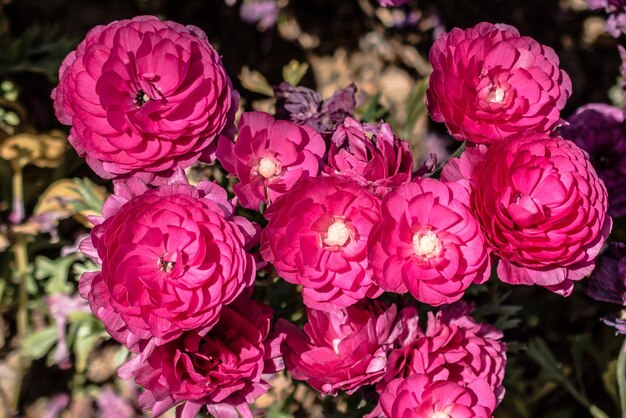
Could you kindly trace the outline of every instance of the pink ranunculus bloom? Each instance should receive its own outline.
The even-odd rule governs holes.
[[[587,154],[570,141],[537,133],[528,133],[516,138],[495,144],[486,149],[482,159],[473,158],[474,163],[460,164],[471,177],[473,192],[472,204],[474,211],[495,254],[499,256],[498,275],[501,280],[512,284],[539,285],[566,297],[572,292],[574,282],[580,280],[591,273],[596,258],[611,229],[611,219],[607,214],[607,191],[588,159]]]
[[[540,44],[531,38],[521,36],[516,28],[502,24],[493,24],[484,22],[466,30],[455,28],[439,37],[430,51],[430,60],[433,66],[427,97],[428,108],[433,120],[445,123],[452,136],[459,140],[467,140],[477,143],[492,143],[528,130],[549,132],[560,124],[560,113],[572,91],[572,85],[569,76],[559,68],[559,59],[552,48]]]
[[[388,354],[402,335],[414,331],[407,329],[410,325],[414,330],[418,328],[417,317],[413,316],[413,324],[402,320],[402,315],[394,304],[387,307],[376,301],[362,301],[354,305],[329,312],[307,309],[308,322],[304,327],[304,332],[293,324],[281,319],[277,324],[277,330],[285,335],[282,348],[287,370],[296,379],[305,381],[316,390],[324,395],[336,395],[341,389],[350,394],[363,386],[373,384],[382,378],[386,370]]]
[[[275,121],[271,115],[263,112],[248,112],[241,116],[238,127],[239,133],[236,143],[224,135],[220,138],[216,154],[223,167],[240,181],[233,188],[241,203],[246,208],[258,210],[261,202],[269,204],[288,191],[303,177],[316,176],[320,169],[321,160],[325,152],[325,144],[323,138],[313,129],[307,126],[300,126],[288,121]]]
[[[366,297],[375,298],[383,292],[373,281],[367,254],[367,241],[371,230],[380,218],[380,202],[377,196],[355,183],[343,178],[329,176],[305,178],[268,208],[265,215],[269,222],[262,235],[261,252],[264,259],[273,264],[280,276],[290,283],[302,285],[303,304],[314,309],[328,310],[349,306]]]
[[[488,383],[483,380],[476,380],[466,385],[457,382],[445,381],[432,381],[428,376],[420,374],[412,374],[405,379],[399,378],[391,381],[386,387],[380,398],[380,404],[385,417],[392,418],[490,418],[497,403]]]
[[[348,116],[334,133],[331,140],[331,144],[328,154],[328,165],[324,170],[329,174],[344,176],[368,188],[378,195],[382,196],[394,188],[410,181],[413,167],[413,157],[407,142],[401,140],[395,136],[389,124],[385,123],[379,125],[363,124]]]
[[[434,306],[455,302],[460,299],[471,283],[484,283],[490,276],[489,251],[483,237],[480,225],[471,212],[468,190],[457,183],[445,183],[435,179],[423,178],[402,186],[386,195],[381,204],[381,220],[370,235],[369,244],[369,260],[374,272],[375,281],[386,291],[401,293],[409,292],[419,301]]]
[[[209,160],[215,150],[217,136],[233,123],[239,95],[233,90],[218,53],[210,45],[204,32],[193,26],[185,26],[169,21],[159,21],[155,16],[140,16],[129,20],[116,21],[106,26],[98,26],[91,30],[77,48],[65,58],[59,72],[59,83],[52,93],[56,115],[61,122],[72,127],[69,140],[80,156],[84,156],[92,169],[100,176],[106,178],[122,177],[139,173],[152,174],[170,171],[177,167],[187,167],[200,158]]]
[[[499,403],[504,395],[503,381],[507,359],[506,354],[506,345],[500,341],[503,335],[500,330],[490,325],[477,323],[469,314],[470,308],[466,303],[459,303],[445,307],[435,314],[431,312],[428,316],[426,332],[418,334],[414,340],[393,351],[389,356],[387,372],[384,378],[377,386],[379,391],[395,378],[415,374],[426,374],[431,381],[446,381],[464,385],[468,385],[477,380],[486,380]]]
[[[205,334],[194,331],[186,332],[173,341],[136,356],[119,369],[120,376],[124,378],[134,377],[137,383],[147,390],[139,396],[139,404],[142,409],[150,409],[153,416],[158,417],[172,407],[178,405],[178,417],[194,418],[205,405],[211,416],[218,418],[238,417],[238,413],[245,418],[254,418],[249,405],[271,387],[267,380],[272,374],[284,368],[280,350],[281,339],[270,331],[272,315],[272,309],[256,301],[240,298],[233,304],[223,308],[218,322],[212,330]]]
[[[80,281],[80,293],[88,300],[95,315],[103,321],[108,332],[118,341],[134,351],[140,351],[149,339],[159,345],[175,338],[186,330],[196,329],[200,333],[205,332],[216,323],[223,305],[230,303],[247,287],[253,283],[256,271],[255,259],[245,250],[257,242],[258,227],[244,218],[233,216],[234,208],[227,199],[226,191],[217,185],[209,182],[202,182],[196,187],[183,183],[177,183],[150,190],[144,183],[135,178],[116,184],[115,193],[107,199],[103,207],[103,217],[91,218],[95,225],[90,237],[81,244],[81,250],[101,265],[101,271],[84,273]]]

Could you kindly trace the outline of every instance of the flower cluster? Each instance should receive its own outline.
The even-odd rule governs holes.
[[[574,282],[582,279],[592,272],[594,263],[611,229],[606,188],[591,164],[588,155],[575,144],[553,133],[560,119],[559,114],[571,89],[569,78],[558,66],[558,59],[552,50],[518,34],[516,30],[508,26],[482,23],[465,31],[455,29],[438,40],[430,51],[434,69],[428,96],[429,108],[435,121],[444,121],[452,134],[458,139],[465,139],[471,143],[460,157],[452,160],[444,167],[441,178],[445,181],[456,182],[466,187],[470,194],[470,207],[480,224],[485,239],[490,249],[499,260],[497,270],[499,279],[512,284],[539,285],[567,297],[572,291]],[[456,90],[464,96],[474,91],[476,96],[447,100]],[[469,110],[457,106],[472,106]]]
[[[303,331],[282,319],[277,327],[284,333],[283,348],[286,366],[294,378],[306,381],[323,395],[335,395],[341,389],[351,394],[363,386],[375,384],[380,396],[380,404],[369,416],[404,417],[404,410],[422,409],[432,414],[458,410],[460,416],[491,417],[491,413],[504,394],[502,383],[506,361],[506,347],[500,340],[503,334],[492,326],[478,324],[469,315],[469,306],[462,304],[449,306],[436,314],[429,314],[426,332],[422,331],[418,323],[417,311],[411,307],[400,309],[395,305],[386,306],[376,301],[362,301],[355,305],[329,312],[307,309],[308,322]]]
[[[371,416],[490,417],[502,397],[506,351],[502,331],[472,319],[469,305],[460,301],[470,285],[487,282],[495,259],[500,280],[513,284],[537,284],[565,296],[572,291],[573,283],[588,275],[610,230],[607,192],[583,150],[552,132],[561,124],[560,112],[571,92],[570,79],[559,67],[555,52],[507,26],[482,23],[468,30],[454,29],[437,40],[430,54],[433,65],[427,104],[434,120],[444,122],[455,138],[470,141],[465,152],[445,165],[439,179],[433,173],[437,159],[431,158],[416,172],[408,144],[396,136],[388,123],[363,123],[352,116],[356,91],[352,85],[324,101],[312,90],[282,84],[276,88],[276,116],[261,112],[243,112],[235,132],[233,120],[238,94],[234,91],[217,54],[200,30],[145,16],[95,28],[63,64],[54,97],[58,119],[72,126],[71,142],[100,176],[116,179],[114,193],[105,201],[101,216],[92,217],[93,231],[80,247],[101,269],[82,276],[79,289],[110,334],[136,354],[119,372],[146,388],[138,402],[156,416],[177,405],[179,416],[194,417],[204,406],[214,417],[253,416],[249,405],[269,389],[268,376],[284,367],[324,395],[351,393],[368,386],[381,396]],[[282,318],[272,330],[272,309],[250,298],[259,266],[299,288],[307,321],[304,330]],[[213,161],[214,155],[235,182],[232,201],[220,185],[205,180],[191,186],[182,170],[198,160]],[[419,302],[441,309],[427,314],[426,328],[420,328],[415,304],[377,299],[385,292],[410,295]],[[264,215],[265,229],[236,213],[238,205]],[[601,178],[618,178],[616,173],[605,171]]]

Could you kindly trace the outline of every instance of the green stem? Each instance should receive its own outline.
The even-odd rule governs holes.
[[[626,418],[626,339],[625,339],[620,351],[617,362],[617,379],[619,395],[620,401],[621,413],[622,418]]]
[[[18,297],[17,322],[17,332],[20,339],[22,339],[28,334],[28,314],[27,307],[28,299],[27,286],[28,264],[27,248],[25,238],[19,237],[13,247],[14,254],[17,273],[18,285]]]

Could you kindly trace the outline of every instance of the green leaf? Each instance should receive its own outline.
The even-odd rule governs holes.
[[[606,391],[614,402],[615,404],[619,406],[619,399],[617,383],[617,360],[612,360],[607,366],[607,370],[603,373],[602,378],[603,384]]]
[[[130,351],[126,348],[127,347],[121,346],[118,351],[115,355],[113,359],[113,366],[115,369],[119,368],[122,364],[126,362],[130,353]]]
[[[356,109],[356,112],[361,115],[360,119],[361,119],[365,122],[378,122],[382,119],[389,115],[389,111],[384,107],[380,103],[381,93],[377,93],[370,97],[363,105]]]
[[[420,118],[426,114],[427,110],[425,98],[428,85],[428,77],[423,77],[416,85],[410,95],[406,105],[407,113],[407,118],[402,129],[402,138],[408,138],[411,134]]]
[[[101,339],[103,336],[103,331],[94,320],[89,321],[82,321],[77,327],[74,340],[73,349],[76,359],[75,365],[77,372],[82,373],[86,370],[89,357],[95,346]]]
[[[49,327],[42,329],[31,334],[24,339],[21,349],[24,355],[34,360],[40,359],[48,353],[57,341],[57,329],[53,326],[49,326]]]
[[[273,97],[274,95],[273,89],[262,74],[255,70],[251,70],[246,66],[244,66],[239,74],[239,78],[241,82],[243,87],[253,92],[268,96],[269,97]]]
[[[597,418],[609,418],[607,414],[589,401],[586,396],[578,391],[563,372],[560,364],[549,348],[543,340],[539,338],[535,338],[530,341],[528,347],[528,356],[540,366],[546,379],[550,380],[560,385],[574,398],[582,405],[587,408],[592,417]]]
[[[59,258],[54,260],[48,258],[44,256],[38,256],[35,260],[35,268],[34,277],[39,280],[48,279],[45,285],[44,285],[46,293],[50,295],[59,293],[66,294],[72,294],[74,286],[68,282],[69,272],[70,267],[75,261],[77,256],[73,254],[66,257]]]
[[[293,86],[297,86],[308,71],[309,67],[309,63],[301,63],[296,60],[291,60],[288,64],[284,66],[282,71],[283,79],[288,83]]]

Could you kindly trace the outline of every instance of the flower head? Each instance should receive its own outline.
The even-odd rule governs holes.
[[[169,21],[161,21],[151,16],[142,16],[127,20],[116,21],[106,26],[98,26],[91,30],[77,48],[65,58],[59,72],[59,84],[52,93],[56,115],[63,124],[71,125],[70,142],[96,173],[105,179],[141,173],[155,174],[189,166],[201,157],[209,159],[215,149],[217,136],[233,122],[239,96],[233,89],[218,54],[208,42],[206,35],[197,27],[185,26]]]
[[[270,308],[255,301],[239,299],[236,303],[223,309],[218,322],[213,329],[206,334],[191,331],[182,335],[177,339],[137,356],[120,369],[120,375],[125,378],[132,377],[147,390],[139,396],[139,407],[150,409],[155,418],[175,405],[179,405],[179,414],[190,417],[195,416],[204,405],[210,414],[218,418],[232,417],[240,413],[243,417],[252,418],[252,414],[248,405],[268,390],[270,386],[266,380],[267,376],[283,368],[279,349],[281,340],[270,332],[272,313]]]
[[[195,187],[182,183],[178,183],[156,189],[149,189],[138,179],[116,184],[115,194],[108,198],[103,208],[103,218],[93,218],[95,226],[89,239],[83,242],[80,249],[101,265],[101,271],[84,273],[80,281],[81,294],[89,300],[92,310],[115,339],[136,351],[143,349],[137,344],[153,339],[157,345],[170,341],[186,330],[195,329],[199,332],[205,332],[216,323],[223,305],[230,303],[254,280],[256,269],[254,257],[245,250],[256,243],[257,227],[245,219],[233,215],[233,208],[226,196],[226,191],[212,183],[204,182]]]
[[[238,128],[239,134],[235,143],[225,136],[220,138],[216,155],[226,170],[239,178],[239,183],[233,187],[243,207],[258,210],[260,202],[271,203],[288,191],[302,178],[317,175],[320,169],[320,163],[325,151],[325,143],[321,136],[313,129],[307,126],[299,126],[289,121],[275,121],[271,115],[261,112],[248,112],[241,116]]]
[[[295,187],[269,207],[265,214],[269,222],[262,235],[261,253],[265,260],[273,264],[279,275],[290,283],[301,284],[304,303],[310,308],[328,310],[349,306],[364,298],[377,296],[382,292],[373,281],[367,257],[367,242],[371,229],[379,220],[380,202],[375,195],[347,179],[332,177],[309,177],[298,182]]]
[[[336,395],[340,389],[352,393],[362,386],[373,384],[382,378],[385,373],[388,355],[403,331],[409,324],[403,322],[396,306],[386,307],[378,302],[362,301],[354,305],[329,312],[307,309],[308,322],[304,327],[304,332],[292,324],[284,320],[278,322],[277,329],[284,333],[283,351],[287,369],[295,379],[304,380],[316,390],[325,395]],[[418,325],[416,319],[410,326]]]
[[[276,99],[276,119],[289,120],[299,125],[306,125],[324,135],[331,134],[335,129],[346,117],[351,115],[356,103],[355,93],[356,87],[351,85],[334,93],[328,100],[322,100],[320,94],[313,90],[300,86],[296,87],[284,82],[273,89]]]
[[[331,144],[328,154],[328,164],[325,169],[327,173],[346,177],[368,188],[377,194],[382,196],[392,189],[410,181],[413,167],[413,157],[407,143],[401,140],[395,136],[389,124],[383,123],[376,125],[363,124],[348,116],[334,133],[331,140]]]
[[[596,266],[588,283],[586,290],[587,295],[597,300],[626,306],[626,244],[620,243],[613,243],[608,246],[606,251],[597,259]]]
[[[430,58],[433,68],[427,93],[427,104],[433,120],[445,123],[452,136],[459,140],[467,140],[477,143],[489,143],[508,138],[520,132],[529,130],[548,132],[560,124],[560,112],[571,93],[572,87],[570,79],[566,73],[559,68],[559,60],[552,48],[540,44],[528,37],[522,37],[516,29],[508,25],[487,23],[483,22],[467,30],[455,29],[439,37],[431,49]]]
[[[506,345],[500,341],[503,335],[501,331],[489,325],[477,323],[469,314],[470,308],[465,304],[460,303],[448,306],[435,314],[429,312],[426,332],[418,334],[412,342],[401,346],[390,354],[385,379],[379,383],[378,388],[383,388],[397,377],[419,374],[426,375],[430,381],[439,381],[452,382],[462,386],[470,385],[477,381],[485,381],[499,403],[504,395],[503,381],[506,363]]]
[[[593,269],[594,261],[611,229],[611,220],[607,213],[607,192],[590,163],[585,152],[570,141],[537,133],[529,133],[517,138],[492,145],[486,150],[483,158],[470,170],[474,189],[472,202],[474,211],[495,254],[500,257],[497,274],[501,280],[512,284],[539,285],[559,294],[566,296],[571,293],[574,282],[590,274]]]
[[[623,109],[604,104],[590,104],[579,108],[573,116],[567,121],[571,124],[562,128],[561,133],[564,138],[574,141],[577,145],[588,153],[590,160],[598,175],[603,181],[607,189],[609,197],[609,214],[617,217],[626,215],[626,170],[626,126],[624,122],[624,116]]]
[[[427,375],[415,374],[404,379],[400,378],[394,380],[387,385],[380,398],[380,403],[385,416],[389,418],[491,418],[496,402],[488,383],[483,380],[476,380],[466,385],[449,381],[432,381]]]
[[[381,220],[370,236],[370,262],[373,268],[376,281],[384,290],[401,293],[409,291],[417,300],[434,306],[458,301],[471,283],[481,283],[487,280],[490,274],[489,253],[478,222],[474,217],[469,206],[469,195],[466,189],[456,183],[446,183],[433,179],[425,178],[402,186],[386,195],[381,204]]]

